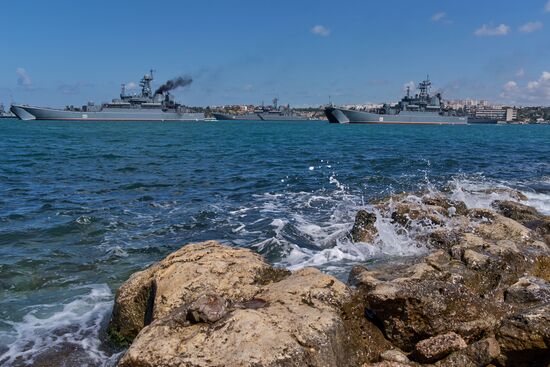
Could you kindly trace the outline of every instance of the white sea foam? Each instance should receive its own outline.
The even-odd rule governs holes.
[[[0,362],[1,366],[24,365],[33,365],[34,361],[44,353],[70,346],[72,351],[77,350],[82,352],[87,360],[97,366],[109,366],[114,365],[120,354],[111,354],[101,349],[101,342],[99,338],[100,329],[112,307],[112,292],[106,284],[83,286],[88,292],[62,305],[41,305],[33,306],[31,311],[24,316],[21,322],[4,321],[12,330],[0,332],[0,339],[7,344],[7,348],[0,356]]]
[[[283,254],[278,264],[293,269],[309,266],[328,268],[342,262],[363,262],[367,260],[419,255],[429,250],[417,242],[416,238],[441,227],[452,229],[456,224],[452,218],[453,208],[449,209],[451,219],[440,214],[441,224],[413,222],[406,229],[395,224],[391,216],[395,203],[390,202],[390,210],[382,212],[377,206],[366,204],[362,194],[351,190],[333,175],[328,178],[333,189],[325,189],[313,192],[290,192],[283,194],[265,194],[256,196],[257,207],[253,211],[261,213],[265,219],[270,218],[273,235],[256,243],[253,247],[261,252],[268,248],[277,247]],[[470,208],[490,208],[494,200],[518,200],[513,188],[503,183],[487,180],[483,176],[467,177],[456,177],[441,189],[432,184],[427,175],[420,188],[425,195],[443,195],[453,200],[462,201]],[[353,243],[349,238],[355,215],[360,208],[376,213],[377,219],[375,224],[378,234],[372,243]],[[548,214],[550,207],[550,195],[521,190],[529,198],[525,203],[534,207],[543,213]],[[411,194],[399,200],[422,205],[422,194]]]
[[[528,199],[527,204],[535,208],[541,213],[546,215],[550,215],[550,195],[546,194],[529,192],[524,192],[524,194]]]

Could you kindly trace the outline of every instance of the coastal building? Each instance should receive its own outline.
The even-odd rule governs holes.
[[[517,109],[508,107],[507,109],[506,107],[506,120],[507,122],[516,121],[518,117],[518,111]]]
[[[488,107],[484,108],[476,108],[473,115],[477,118],[495,119],[499,121],[504,121],[509,122],[517,120],[517,109],[510,107]]]

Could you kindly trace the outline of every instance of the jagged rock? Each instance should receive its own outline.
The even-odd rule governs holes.
[[[428,244],[432,247],[442,249],[449,249],[456,245],[460,243],[462,237],[461,234],[456,231],[452,231],[445,229],[436,229],[429,234],[428,240]]]
[[[442,195],[437,195],[435,196],[426,196],[422,198],[423,203],[428,205],[441,207],[447,210],[448,214],[455,215],[466,215],[468,212],[467,206],[464,202],[451,200]]]
[[[535,231],[535,233],[539,235],[546,245],[550,246],[550,216],[543,217],[545,218],[524,222],[525,226]]]
[[[453,353],[446,358],[435,363],[435,367],[485,367],[500,355],[500,349],[497,340],[493,338],[487,338],[472,344],[465,348]]]
[[[438,206],[424,206],[414,203],[399,203],[395,208],[392,214],[392,220],[405,227],[408,227],[412,221],[416,221],[423,222],[427,224],[429,223],[439,225],[443,223],[443,218],[447,213],[446,209]]]
[[[501,214],[506,217],[522,223],[535,220],[540,220],[543,216],[534,208],[517,202],[511,201],[495,201],[492,205],[496,208],[497,212]]]
[[[416,344],[414,354],[418,361],[426,363],[431,363],[441,359],[453,352],[466,348],[467,345],[463,338],[453,332],[440,335],[423,340]]]
[[[503,240],[510,240],[519,243],[525,243],[529,240],[531,233],[530,229],[512,219],[508,218],[496,213],[486,210],[476,210],[476,213],[483,216],[487,221],[480,223],[475,229],[475,234],[476,234],[484,239],[496,241]]]
[[[534,277],[522,277],[514,284],[507,289],[505,295],[505,299],[507,302],[522,303],[533,303],[537,302],[550,303],[550,284],[542,279]]]
[[[350,234],[353,242],[360,242],[373,243],[377,234],[377,230],[374,225],[376,221],[376,214],[368,212],[364,210],[360,210],[356,213],[355,222]]]
[[[395,349],[391,349],[384,352],[380,354],[380,358],[384,361],[392,362],[405,363],[405,364],[410,362],[409,357],[408,359],[407,355],[400,351]]]
[[[502,316],[506,311],[500,303],[488,302],[462,284],[431,279],[398,282],[386,282],[376,285],[373,290],[367,293],[366,297],[369,307],[381,321],[387,338],[404,351],[412,351],[416,343],[428,337],[453,331],[460,334],[464,331],[463,324]],[[460,335],[467,338],[469,335]],[[483,330],[487,332],[491,330]]]
[[[480,269],[484,267],[488,263],[489,259],[489,257],[469,249],[468,249],[466,250],[465,250],[462,256],[463,261],[465,262],[467,266],[473,269]]]
[[[205,243],[187,245],[176,251],[146,270],[134,274],[118,289],[109,329],[110,334],[117,340],[131,341],[143,327],[149,324],[154,320],[166,316],[175,309],[183,307],[187,313],[188,306],[200,296],[206,293],[221,295],[232,301],[244,301],[252,299],[260,290],[264,284],[288,275],[288,271],[271,267],[258,255],[248,250],[223,246],[213,240]]]
[[[215,242],[185,246],[175,257],[170,256],[151,268],[156,284],[167,284],[160,295],[158,285],[153,309],[164,296],[171,300],[169,307],[165,300],[161,311],[155,312],[151,323],[143,327],[119,363],[120,367],[169,366],[332,366],[357,365],[376,358],[382,351],[391,347],[379,330],[364,318],[364,311],[353,298],[351,290],[340,281],[313,268],[306,268],[293,273],[278,273],[252,251],[222,246]],[[131,297],[117,298],[116,302],[135,302]],[[181,298],[177,303],[170,292],[178,293]],[[130,305],[117,304],[119,308],[129,309]],[[204,291],[197,297],[192,297],[199,289]],[[122,285],[123,292],[129,292],[128,286]]]
[[[503,365],[520,367],[525,366],[537,366],[546,367],[550,362],[550,305],[548,303],[537,307],[528,309],[523,312],[507,318],[503,320],[496,337],[501,347],[502,354],[498,361]]]
[[[355,286],[362,282],[363,273],[364,274],[369,272],[369,271],[366,267],[362,266],[354,266],[350,271],[348,275],[348,285],[353,286]]]

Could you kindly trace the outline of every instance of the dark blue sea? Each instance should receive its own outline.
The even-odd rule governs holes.
[[[118,123],[28,122],[5,120],[0,121],[0,365],[112,365],[121,353],[105,342],[105,332],[116,289],[131,274],[155,262],[186,243],[214,239],[230,245],[254,249],[276,265],[294,269],[311,265],[344,279],[351,265],[411,255],[418,251],[409,238],[392,230],[391,223],[379,228],[382,245],[352,244],[347,238],[356,211],[378,198],[405,191],[442,191],[473,206],[488,206],[497,194],[486,191],[491,188],[515,188],[527,194],[529,204],[550,215],[550,126],[491,125],[467,126],[400,126],[334,125],[323,122],[280,122]]]

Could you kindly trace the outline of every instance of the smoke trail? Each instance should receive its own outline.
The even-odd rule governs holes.
[[[155,95],[164,93],[173,90],[177,88],[186,86],[191,84],[193,80],[192,79],[191,77],[182,77],[180,76],[167,81],[163,84],[155,91]]]

